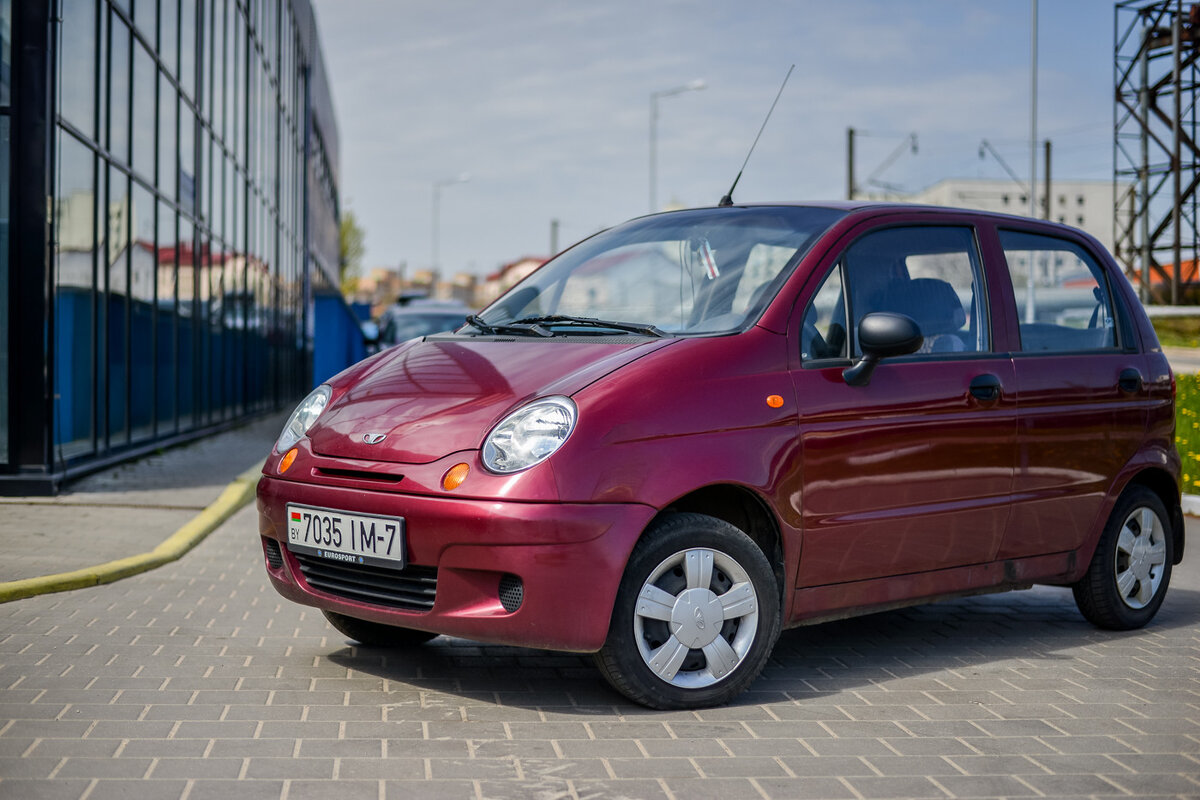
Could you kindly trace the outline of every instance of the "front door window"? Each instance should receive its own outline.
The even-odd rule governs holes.
[[[859,322],[869,313],[886,312],[903,314],[915,320],[925,339],[917,356],[986,352],[991,345],[977,248],[972,230],[958,227],[906,227],[887,229],[866,235],[852,244],[824,280],[805,313],[801,355],[806,361],[861,356],[856,336]]]

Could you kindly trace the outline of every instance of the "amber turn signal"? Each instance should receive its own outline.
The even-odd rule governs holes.
[[[464,482],[470,471],[470,466],[465,463],[459,463],[449,469],[443,477],[442,483],[444,490],[451,491],[457,488]]]
[[[784,400],[782,396],[775,394],[767,396],[766,402],[769,407],[774,408],[779,408],[783,406]]]
[[[280,474],[286,473],[292,465],[298,454],[298,450],[296,448],[292,448],[286,453],[280,461],[278,468]]]

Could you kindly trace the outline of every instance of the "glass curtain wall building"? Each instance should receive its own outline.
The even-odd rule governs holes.
[[[0,308],[7,311],[0,338],[0,494],[53,491],[64,479],[146,450],[211,431],[294,402],[311,387],[315,297],[336,287],[338,251],[337,129],[311,8],[305,0],[0,0]]]

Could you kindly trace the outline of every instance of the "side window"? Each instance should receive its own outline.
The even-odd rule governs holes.
[[[917,356],[985,352],[991,347],[978,251],[972,229],[959,227],[924,226],[882,229],[861,237],[846,250],[807,308],[804,320],[805,338],[802,343],[807,358],[860,356],[856,332],[862,318],[872,312],[904,313],[915,321],[926,338]],[[817,355],[822,344],[826,355]]]
[[[806,361],[830,358],[846,358],[848,340],[841,264],[834,267],[827,276],[806,309],[802,324],[801,341],[801,358]]]
[[[1016,299],[1022,352],[1056,352],[1115,348],[1117,344],[1116,327],[1110,290],[1103,270],[1085,250],[1074,242],[1043,235],[1001,229],[999,233]]]

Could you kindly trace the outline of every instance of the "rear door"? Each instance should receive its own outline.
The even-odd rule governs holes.
[[[804,529],[797,587],[811,587],[982,563],[993,560],[1007,526],[1012,487],[1016,426],[1012,363],[1007,353],[994,352],[988,298],[976,232],[968,216],[937,215],[939,225],[912,223],[857,229],[825,272],[793,325],[801,360],[792,375],[798,401],[803,476],[799,504]],[[882,361],[866,386],[848,386],[841,373],[860,354],[855,333],[858,321],[871,310],[905,313],[917,321],[927,339],[921,353]]]
[[[1015,393],[1019,414],[1015,494],[1018,498],[999,555],[1002,559],[1068,551],[1079,546],[1095,524],[1114,478],[1146,439],[1151,372],[1112,281],[1124,278],[1106,271],[1086,240],[1057,229],[1013,226],[998,228],[997,239],[1008,281],[1002,290],[1011,294],[1009,321],[1016,334],[1014,343]]]

